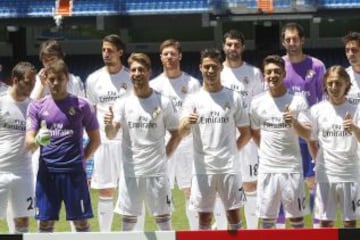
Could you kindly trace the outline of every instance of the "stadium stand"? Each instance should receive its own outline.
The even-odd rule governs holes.
[[[71,11],[66,13],[73,16],[117,15],[140,15],[163,14],[179,14],[202,13],[225,13],[227,8],[230,12],[237,13],[253,13],[258,14],[259,12],[273,13],[294,12],[307,10],[312,11],[316,8],[321,9],[330,9],[334,8],[339,9],[360,8],[360,1],[356,0],[320,0],[316,1],[308,0],[159,0],[155,1],[151,0],[105,0],[101,1],[95,0],[34,0],[30,2],[26,0],[0,0],[0,18],[38,17],[47,17],[62,13],[64,6],[69,5]],[[59,13],[58,5],[61,8]]]

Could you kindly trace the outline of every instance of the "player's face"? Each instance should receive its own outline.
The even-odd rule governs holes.
[[[115,66],[119,64],[120,64],[120,60],[123,53],[123,50],[117,49],[116,46],[109,42],[103,42],[102,47],[102,55],[104,63],[107,66]]]
[[[24,98],[29,97],[33,89],[35,83],[36,75],[35,73],[29,71],[24,74],[24,78],[20,80],[17,81],[16,88],[16,93],[17,97],[22,98]]]
[[[242,52],[243,52],[245,46],[243,45],[239,39],[226,38],[225,41],[225,43],[223,45],[223,50],[226,56],[226,59],[233,61],[235,61],[240,60]]]
[[[219,91],[223,88],[222,87],[220,79],[220,75],[222,68],[222,63],[221,63],[214,59],[210,58],[204,58],[201,63],[200,66],[200,70],[202,74],[203,80],[204,89],[210,92],[215,92]]]
[[[349,41],[345,46],[345,50],[346,56],[348,60],[350,65],[353,66],[360,66],[360,43],[357,41]]]
[[[162,63],[164,69],[167,70],[175,69],[179,69],[180,65],[181,57],[182,59],[182,54],[178,52],[178,51],[175,47],[171,46],[167,47],[165,47],[162,51],[160,55],[160,59]]]
[[[283,81],[285,77],[285,71],[278,65],[273,63],[269,63],[264,66],[264,78],[268,86],[269,90],[274,92],[281,91],[285,88]]]
[[[344,102],[345,100],[345,94],[346,90],[349,86],[350,83],[344,79],[340,78],[336,72],[331,72],[328,76],[325,83],[326,83],[326,89],[329,97],[329,101],[334,104],[340,104]]]
[[[43,56],[42,54],[41,60],[44,67],[46,67],[50,64],[60,59],[57,56],[53,55],[44,54]]]
[[[149,81],[151,73],[151,71],[145,67],[145,66],[140,63],[135,61],[130,66],[130,75],[133,85],[134,89],[143,89],[149,86]]]
[[[47,81],[49,88],[51,94],[54,99],[61,99],[67,96],[67,91],[68,75],[62,72],[57,73],[53,72],[48,72],[46,76]]]
[[[289,29],[284,31],[284,38],[282,44],[286,50],[288,55],[292,56],[296,56],[302,53],[302,48],[304,43],[304,39],[302,38],[300,38],[298,31],[294,29]]]

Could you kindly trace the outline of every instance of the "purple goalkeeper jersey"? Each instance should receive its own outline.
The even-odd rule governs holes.
[[[39,100],[32,102],[29,106],[27,120],[27,130],[38,131],[42,120],[46,121],[47,127],[51,133],[51,142],[49,145],[40,147],[39,171],[57,172],[61,173],[85,171],[83,162],[84,158],[83,137],[84,128],[88,131],[98,130],[99,126],[93,107],[84,98],[80,98],[70,94],[64,99],[56,101],[49,95]]]
[[[284,81],[289,91],[296,94],[301,94],[307,99],[309,107],[322,100],[324,91],[323,88],[323,77],[326,70],[324,65],[322,61],[313,57],[309,56],[305,56],[305,58],[302,62],[298,63],[291,63],[286,55],[283,57],[285,63],[286,77]]]

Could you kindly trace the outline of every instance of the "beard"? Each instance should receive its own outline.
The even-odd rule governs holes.
[[[114,62],[113,62],[109,59],[103,59],[104,65],[109,66],[114,66],[115,65]]]
[[[227,52],[226,54],[226,58],[232,61],[237,61],[241,59],[241,54],[240,54],[236,52]]]

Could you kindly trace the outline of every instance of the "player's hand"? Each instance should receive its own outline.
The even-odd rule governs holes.
[[[345,113],[343,124],[344,130],[350,133],[353,131],[355,125],[354,124],[351,116],[348,111],[347,113],[346,111],[346,115]]]
[[[41,121],[41,126],[35,138],[35,140],[37,144],[42,146],[46,146],[50,144],[51,136],[50,130],[47,128],[46,121],[44,120]]]
[[[110,106],[109,105],[109,110],[106,114],[105,112],[104,119],[104,121],[105,125],[112,125],[114,116],[112,107]]]
[[[290,109],[288,104],[286,104],[285,107],[283,115],[283,118],[286,124],[289,124],[287,125],[292,126],[294,122],[295,121],[294,116]]]
[[[189,125],[190,124],[196,124],[198,120],[199,116],[197,113],[196,108],[194,108],[192,112],[190,114],[188,118]]]
[[[45,69],[43,68],[39,71],[38,75],[40,79],[41,83],[42,86],[46,86],[47,84],[45,72]]]

